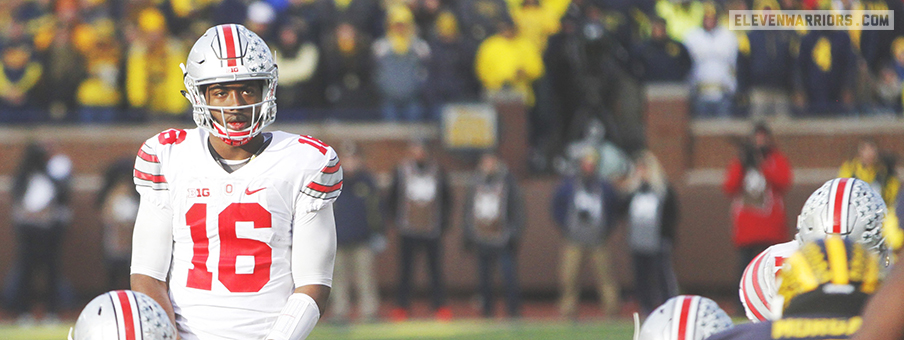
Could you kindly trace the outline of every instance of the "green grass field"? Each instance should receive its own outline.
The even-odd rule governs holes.
[[[573,323],[568,322],[525,320],[510,322],[502,322],[478,320],[459,320],[445,323],[431,321],[412,321],[401,323],[379,323],[342,326],[327,323],[319,324],[308,339],[314,340],[327,339],[338,340],[342,339],[355,340],[373,339],[377,340],[434,339],[452,340],[493,339],[526,339],[530,340],[553,339],[599,339],[630,340],[633,333],[633,325],[629,320],[617,321],[584,321]],[[49,327],[41,326],[29,328],[21,328],[11,325],[0,325],[0,340],[56,340],[65,339],[70,325]]]

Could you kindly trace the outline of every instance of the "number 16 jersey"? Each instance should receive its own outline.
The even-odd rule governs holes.
[[[182,339],[261,339],[266,335],[289,296],[297,286],[316,284],[330,286],[335,248],[335,225],[312,239],[293,238],[293,233],[311,234],[309,230],[295,230],[299,220],[318,212],[338,197],[342,184],[342,174],[337,155],[332,148],[313,138],[272,131],[269,145],[242,167],[230,173],[222,168],[209,149],[208,133],[200,129],[166,131],[146,142],[139,151],[134,173],[136,187],[145,202],[151,202],[162,210],[172,212],[172,256],[168,274],[169,291]],[[332,254],[317,254],[315,263],[293,263],[292,251],[309,251],[332,250]]]

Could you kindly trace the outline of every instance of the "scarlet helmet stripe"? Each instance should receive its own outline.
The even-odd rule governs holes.
[[[123,335],[126,340],[137,340],[135,322],[136,320],[133,307],[135,305],[133,297],[125,291],[120,290],[115,292],[117,296],[118,300],[113,300],[119,303],[114,303],[114,305],[118,306],[121,310],[123,318],[120,330],[121,339]]]
[[[754,304],[750,300],[750,295],[748,292],[747,282],[748,274],[753,279],[749,281],[753,287],[758,299],[767,310],[769,309],[769,305],[764,296],[758,280],[758,271],[760,263],[767,252],[763,252],[757,256],[745,270],[741,283],[742,294],[745,300],[746,305],[750,311],[759,321],[765,321],[766,319]]]
[[[223,33],[223,37],[222,37],[226,51],[227,66],[237,66],[236,59],[236,36],[235,27],[233,24],[221,26]]]
[[[684,340],[690,340],[694,339],[694,331],[696,323],[696,316],[700,298],[699,296],[683,296],[680,306],[676,305],[674,311],[673,320],[678,320],[678,323],[673,323],[672,336],[673,339]]]
[[[847,178],[841,178],[835,180],[829,193],[829,201],[831,202],[828,216],[832,221],[832,233],[841,234],[845,235],[851,232],[850,227],[848,224],[848,209],[845,208],[849,206],[851,188],[854,183]]]

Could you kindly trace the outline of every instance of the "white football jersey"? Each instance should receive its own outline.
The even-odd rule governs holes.
[[[293,280],[292,265],[293,227],[296,216],[319,210],[337,198],[341,190],[342,176],[338,158],[333,149],[314,138],[275,131],[267,147],[244,166],[231,173],[226,172],[210,153],[207,132],[201,129],[179,130],[172,129],[146,141],[139,152],[134,173],[136,187],[143,197],[173,212],[172,229],[173,249],[168,281],[181,339],[263,339],[297,285],[318,284],[331,286],[332,265],[318,272],[302,273],[304,283]]]
[[[793,240],[788,242],[778,244],[771,246],[755,257],[745,269],[740,284],[739,293],[740,299],[745,309],[746,316],[753,322],[775,320],[779,317],[771,309],[773,303],[778,294],[778,278],[784,261],[800,248],[799,241]]]

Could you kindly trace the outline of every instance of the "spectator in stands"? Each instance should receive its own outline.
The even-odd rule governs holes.
[[[371,74],[373,70],[373,62],[370,45],[370,41],[365,35],[361,35],[354,25],[347,23],[340,23],[326,41],[323,46],[323,58],[325,91],[324,95],[328,105],[334,109],[365,108],[371,108],[375,105],[376,101]]]
[[[137,215],[140,197],[134,187],[133,178],[134,158],[128,157],[116,161],[109,165],[105,172],[102,186],[96,197],[95,203],[103,229],[103,255],[104,263],[107,273],[107,290],[128,289],[129,285],[132,235],[132,231]]]
[[[245,0],[221,0],[215,5],[211,14],[212,24],[217,25],[231,23],[244,23],[247,18],[249,1]]]
[[[503,91],[509,91],[522,95],[526,107],[533,107],[535,101],[532,83],[543,74],[544,70],[541,54],[535,45],[525,38],[519,35],[517,29],[511,21],[503,20],[496,23],[499,33],[488,38],[481,43],[476,54],[475,67],[476,73],[488,95],[492,97]]]
[[[407,151],[408,155],[396,168],[387,201],[388,209],[400,237],[400,269],[398,286],[397,305],[391,316],[394,321],[401,321],[407,319],[410,307],[415,260],[419,252],[425,252],[431,280],[431,304],[438,320],[448,320],[452,318],[451,310],[446,306],[445,286],[443,278],[442,251],[442,237],[449,223],[452,204],[452,199],[445,172],[431,154],[424,142],[416,141],[410,144]]]
[[[475,45],[469,42],[462,37],[455,15],[449,11],[444,11],[437,17],[435,33],[429,40],[431,56],[428,62],[428,76],[424,94],[428,107],[428,111],[432,119],[440,120],[442,106],[451,102],[469,102],[478,100],[479,87],[474,71],[474,58],[476,51]]]
[[[671,38],[666,32],[667,22],[659,16],[650,18],[651,26],[651,35],[649,39],[636,46],[632,54],[635,56],[633,64],[633,73],[644,82],[683,82],[686,78],[692,64],[687,48],[681,43]]]
[[[171,120],[186,115],[189,102],[181,96],[172,94],[173,89],[184,88],[182,70],[172,65],[180,65],[185,59],[186,55],[183,48],[178,41],[172,40],[168,35],[164,16],[157,10],[153,8],[148,8],[140,12],[138,24],[140,31],[138,39],[129,46],[126,64],[126,91],[129,104],[132,109],[143,110],[151,120]]]
[[[546,49],[548,37],[556,33],[561,29],[560,20],[562,15],[567,7],[563,8],[562,1],[545,1],[541,3],[539,0],[523,0],[520,6],[514,6],[510,12],[520,35],[533,43],[541,53]]]
[[[115,36],[115,28],[112,21],[104,20],[91,25],[83,24],[78,26],[75,36],[78,48],[85,61],[87,68],[87,75],[77,87],[78,121],[85,123],[108,123],[117,120],[119,108],[122,96],[119,83],[122,60],[122,50]],[[65,73],[72,72],[72,69],[60,70]]]
[[[81,82],[85,79],[87,67],[84,55],[75,40],[78,30],[77,13],[74,7],[58,6],[58,10],[52,15],[45,17],[46,23],[40,28],[35,37],[35,44],[36,50],[41,56],[44,70],[41,80],[37,86],[36,98],[52,119],[57,120],[74,117],[79,105],[77,101],[77,91]],[[86,37],[94,38],[93,34]]]
[[[277,104],[282,112],[293,112],[302,108],[323,107],[323,87],[320,66],[321,49],[310,34],[308,22],[297,18],[290,18],[278,29],[277,39],[273,47],[275,51],[274,60],[279,67],[279,78]]]
[[[676,1],[670,0],[658,0],[655,7],[656,14],[667,21],[667,34],[673,39],[680,42],[684,42],[685,36],[690,32],[700,27],[700,24],[703,20],[705,11],[703,2],[695,0],[680,0]]]
[[[888,208],[883,230],[886,238],[893,247],[899,247],[901,232],[899,224],[899,217],[896,213],[896,201],[898,197],[901,185],[900,180],[897,176],[894,156],[882,152],[875,140],[864,138],[857,143],[857,156],[843,163],[840,168],[838,177],[848,177],[860,179],[869,184],[876,192],[880,194]]]
[[[856,76],[856,56],[852,48],[850,37],[847,32],[839,31],[812,30],[801,39],[797,61],[795,104],[804,110],[808,115],[829,115],[850,114],[853,108],[853,87]]]
[[[794,69],[794,58],[792,46],[796,46],[796,34],[790,31],[770,30],[751,30],[738,35],[738,42],[739,50],[737,66],[738,92],[749,99],[749,114],[756,119],[761,119],[766,116],[789,117],[791,112],[791,102],[792,76]],[[779,9],[765,5],[766,1],[758,1],[755,10],[766,10]]]
[[[448,11],[447,6],[443,0],[415,0],[407,2],[413,14],[415,23],[417,27],[417,32],[422,39],[427,40],[436,35],[435,29],[438,27],[436,21],[442,13]]]
[[[692,30],[685,35],[684,42],[693,60],[693,67],[690,80],[693,90],[693,108],[697,117],[706,118],[727,118],[731,116],[733,99],[737,85],[735,74],[738,48],[736,36],[732,32],[718,24],[718,17],[715,5],[707,2],[704,7],[703,26]]]
[[[888,207],[894,207],[896,198],[901,184],[896,174],[894,161],[893,157],[882,153],[875,140],[864,138],[857,142],[857,154],[854,158],[843,163],[839,171],[838,177],[848,177],[860,179],[870,184],[870,186],[880,194]]]
[[[619,287],[614,279],[610,261],[610,253],[606,243],[609,236],[615,228],[616,208],[619,204],[617,194],[611,184],[597,175],[597,165],[600,157],[594,149],[588,148],[580,159],[578,175],[563,179],[557,188],[552,203],[552,216],[566,239],[560,265],[561,292],[560,313],[565,318],[576,319],[578,315],[578,301],[580,290],[580,280],[584,258],[589,256],[593,261],[593,268],[597,275],[597,285],[603,309],[608,316],[615,316],[619,311]]]
[[[508,6],[505,0],[474,0],[470,1],[455,1],[455,11],[460,21],[460,26],[464,36],[474,42],[480,42],[496,34],[499,27],[498,22],[511,20],[510,17]]]
[[[756,124],[750,142],[742,142],[739,148],[739,155],[728,164],[722,190],[732,199],[731,214],[734,226],[733,233],[733,242],[740,252],[738,274],[739,282],[744,269],[754,257],[771,245],[788,241],[789,237],[786,225],[786,218],[783,198],[792,185],[792,171],[786,156],[775,145],[772,133],[765,124]]]
[[[508,313],[508,317],[520,317],[520,289],[518,281],[516,259],[519,239],[524,227],[526,213],[520,188],[502,160],[493,152],[486,152],[481,156],[476,173],[468,187],[464,202],[462,219],[466,249],[477,251],[478,261],[479,285],[483,316],[489,318],[493,316],[495,307],[493,267],[497,265],[502,275]]]
[[[406,6],[398,5],[389,9],[386,23],[388,27],[386,36],[374,41],[373,50],[375,60],[374,79],[376,87],[381,94],[382,104],[382,113],[384,121],[396,121],[401,119],[412,122],[422,120],[424,115],[424,108],[421,98],[423,86],[427,79],[427,63],[430,56],[430,50],[428,44],[417,36],[412,13]]]
[[[633,259],[636,292],[643,314],[647,315],[655,308],[670,298],[678,294],[678,286],[672,263],[671,256],[679,215],[677,198],[667,179],[660,163],[651,151],[643,150],[635,161],[635,167],[627,210],[629,232],[628,237]]]
[[[354,286],[358,301],[360,319],[373,322],[378,317],[379,305],[379,295],[374,265],[374,256],[385,249],[384,223],[379,190],[371,173],[363,164],[364,158],[353,144],[346,144],[342,151],[343,185],[346,189],[346,195],[341,196],[334,204],[338,247],[336,255],[330,310],[340,321],[348,319],[351,305],[352,286]]]
[[[902,91],[904,91],[904,36],[895,39],[891,45],[892,57],[889,62],[882,66],[879,70],[876,94],[878,105],[881,110],[891,113],[895,115],[900,115],[902,111]]]
[[[244,23],[247,28],[257,34],[268,43],[272,43],[275,39],[276,27],[275,22],[277,18],[277,13],[271,4],[265,1],[256,1],[248,5],[246,19]]]
[[[3,42],[0,46],[0,66],[2,70],[0,74],[0,122],[7,123],[20,123],[41,122],[46,118],[35,101],[36,87],[44,71],[43,67],[36,59],[33,54],[34,47],[31,41],[24,36],[17,39]]]
[[[71,217],[69,206],[71,169],[71,160],[63,154],[55,154],[44,144],[33,142],[26,146],[19,168],[15,176],[11,193],[12,197],[12,219],[17,242],[17,280],[12,283],[15,291],[13,305],[21,324],[29,324],[34,322],[32,299],[43,303],[46,322],[58,322],[61,275],[59,263],[63,237]],[[43,294],[35,294],[36,278],[41,272],[46,279]]]
[[[385,23],[386,13],[380,1],[368,0],[321,0],[317,11],[321,18],[321,31],[326,32],[333,31],[336,27],[342,23],[348,23],[354,26],[357,32],[371,41],[377,38],[385,35]]]

